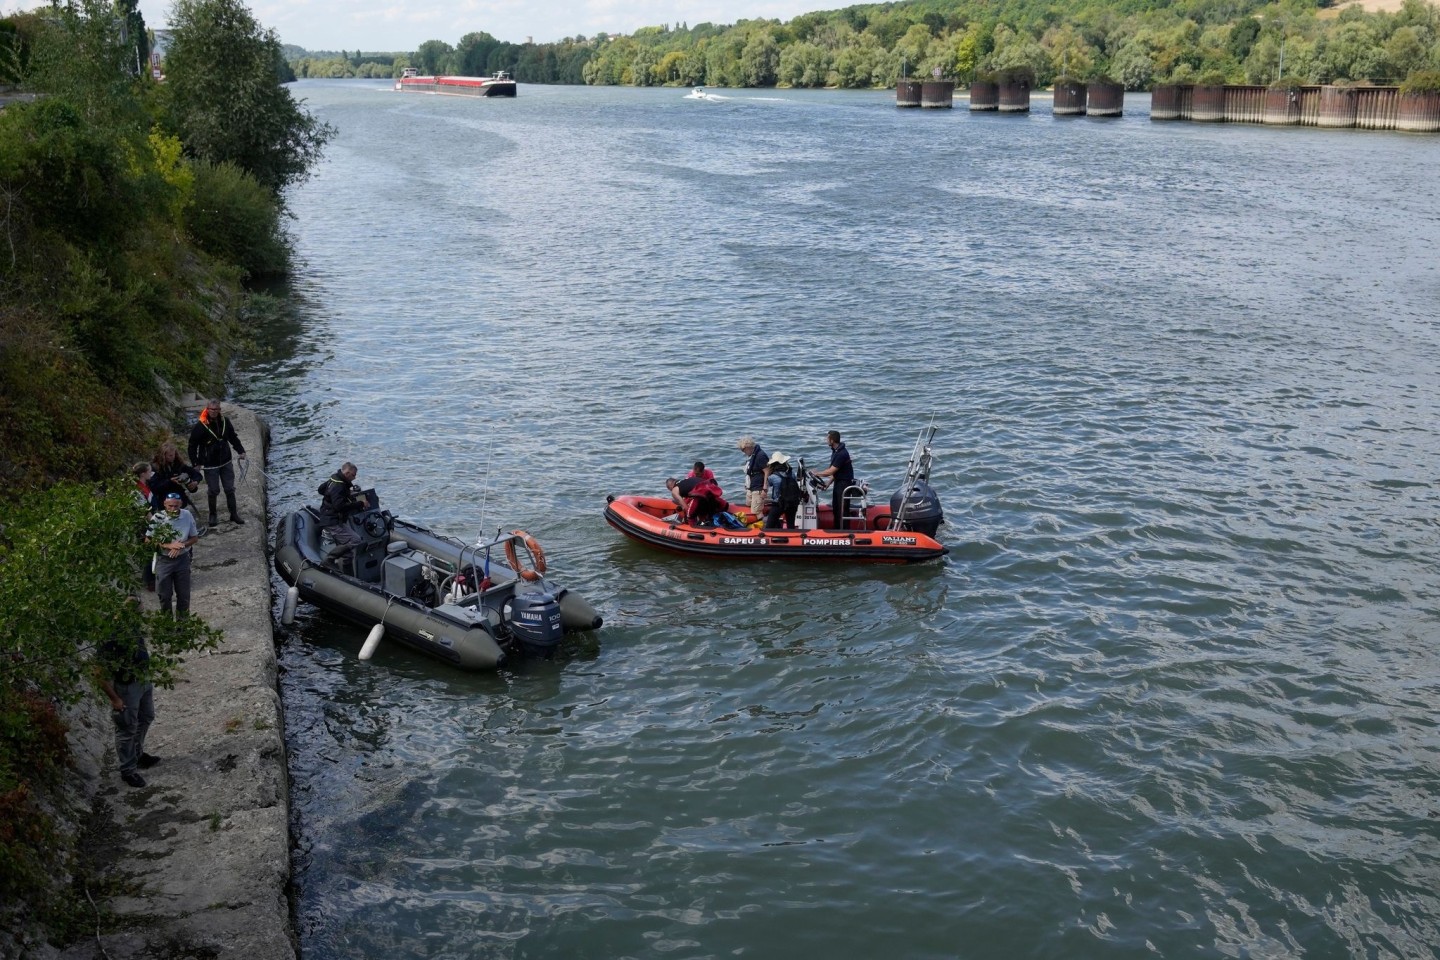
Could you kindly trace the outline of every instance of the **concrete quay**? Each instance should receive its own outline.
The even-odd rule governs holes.
[[[94,790],[96,820],[81,838],[92,866],[98,908],[110,914],[99,933],[60,949],[47,947],[29,955],[64,960],[201,957],[227,960],[294,960],[297,951],[289,904],[289,791],[273,634],[264,466],[269,431],[250,411],[225,404],[251,460],[245,481],[236,485],[242,526],[223,520],[195,546],[191,610],[225,634],[217,650],[187,658],[175,689],[155,691],[156,718],[147,738],[146,751],[163,758],[159,764],[142,772],[148,784],[135,790],[119,780],[107,707],[100,696],[71,723],[78,775]],[[196,497],[204,512],[204,486]]]

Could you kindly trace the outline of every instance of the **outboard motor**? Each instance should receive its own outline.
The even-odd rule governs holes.
[[[890,501],[891,517],[898,522],[899,529],[918,532],[931,537],[935,536],[939,527],[944,521],[942,508],[938,496],[926,481],[916,480],[908,488],[895,492]]]
[[[891,497],[890,508],[892,522],[897,529],[912,531],[934,537],[943,521],[943,514],[938,496],[928,483],[933,461],[931,446],[936,430],[932,417],[932,423],[921,431],[908,464],[904,485]]]
[[[527,654],[547,658],[552,657],[564,634],[560,602],[554,595],[548,592],[529,592],[516,594],[506,605],[506,620],[511,632]]]

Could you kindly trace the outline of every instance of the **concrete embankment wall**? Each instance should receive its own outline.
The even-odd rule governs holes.
[[[266,429],[254,414],[226,404],[252,462],[237,492],[243,527],[224,522],[195,546],[191,610],[225,633],[219,649],[187,659],[176,688],[155,692],[156,718],[147,738],[146,751],[161,757],[161,763],[143,772],[148,785],[136,790],[119,781],[107,706],[97,694],[71,723],[77,772],[97,799],[90,853],[104,886],[96,895],[101,909],[116,916],[101,929],[115,929],[59,950],[38,946],[24,955],[65,960],[182,956],[237,960],[295,960],[296,950],[289,905],[289,792],[273,635],[264,474]],[[196,496],[203,515],[206,495],[203,486]]]
[[[1158,85],[1152,93],[1151,119],[1205,122],[1232,122],[1420,132],[1440,132],[1440,93],[1401,94],[1398,87],[1311,86],[1273,89],[1262,86],[1232,85],[1172,85]]]

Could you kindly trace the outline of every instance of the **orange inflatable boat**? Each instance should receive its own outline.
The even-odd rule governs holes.
[[[800,464],[801,500],[794,529],[763,529],[756,515],[732,505],[731,512],[743,525],[738,529],[687,522],[677,512],[676,503],[668,497],[640,495],[612,495],[608,497],[604,517],[612,526],[635,541],[676,553],[719,558],[817,560],[880,563],[916,563],[940,558],[949,551],[934,538],[944,520],[938,497],[928,483],[932,459],[930,445],[936,430],[933,423],[922,431],[908,466],[904,483],[886,505],[870,505],[868,485],[861,483],[846,490],[843,523],[836,523],[823,483]]]
[[[866,529],[762,530],[753,514],[739,509],[733,514],[750,525],[741,530],[698,526],[677,521],[675,503],[667,497],[635,495],[609,496],[604,517],[615,529],[638,542],[674,552],[700,556],[747,559],[833,560],[880,563],[913,563],[935,559],[949,552],[931,536],[916,531],[887,529],[892,519],[888,507],[868,507]],[[818,508],[820,527],[828,525],[831,509],[827,504]]]

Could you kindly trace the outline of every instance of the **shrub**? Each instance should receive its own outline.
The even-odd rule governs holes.
[[[171,686],[184,653],[217,645],[220,635],[195,616],[178,622],[157,611],[147,613],[129,599],[139,588],[139,562],[148,555],[139,538],[144,512],[131,495],[129,481],[120,477],[99,490],[87,485],[65,484],[25,497],[8,510],[0,542],[0,638],[4,638],[0,667],[0,900],[41,881],[50,828],[32,802],[33,787],[52,782],[69,754],[55,704],[75,702],[87,692],[97,645],[116,633],[148,635],[151,658],[146,671],[156,685]]]
[[[289,248],[281,225],[282,209],[277,197],[248,173],[229,161],[217,164],[197,160],[192,166],[194,177],[193,197],[185,212],[185,224],[192,239],[199,248],[219,260],[236,265],[251,277],[285,273],[289,266]]]
[[[1440,70],[1418,70],[1412,72],[1400,86],[1400,94],[1440,93]]]

